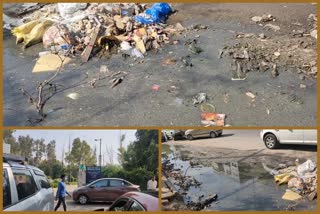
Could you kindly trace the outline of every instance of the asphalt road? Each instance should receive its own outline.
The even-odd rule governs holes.
[[[110,207],[111,203],[91,203],[84,205],[82,205],[73,201],[74,200],[70,197],[66,197],[67,210],[70,211],[95,211],[93,210],[104,208],[102,209],[107,209]],[[67,185],[67,190],[72,196],[72,192],[78,187],[75,185]],[[63,211],[63,206],[61,205],[59,209],[61,211]],[[55,195],[57,190],[55,187],[54,189],[54,193]],[[57,203],[57,201],[56,200],[55,203],[55,207]]]
[[[311,156],[316,156],[317,150],[315,146],[301,145],[282,145],[280,149],[276,149],[272,150],[266,148],[259,134],[261,130],[224,130],[223,136],[216,138],[207,138],[197,139],[190,141],[186,140],[178,141],[172,141],[165,143],[167,144],[182,145],[188,147],[192,147],[193,150],[204,151],[220,149],[226,149],[237,150],[245,152],[252,153],[259,151],[259,153],[274,155],[280,155],[293,157],[300,158],[298,157],[305,158]]]

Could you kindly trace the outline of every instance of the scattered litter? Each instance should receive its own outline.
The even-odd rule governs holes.
[[[201,116],[201,122],[203,125],[210,126],[224,126],[225,114],[211,113],[202,113]]]
[[[131,56],[133,57],[140,58],[144,58],[144,56],[137,48],[133,48],[131,52]]]
[[[215,112],[216,109],[214,108],[216,107],[211,104],[207,103],[204,103],[200,105],[200,108],[202,112]]]
[[[73,42],[70,34],[66,27],[63,25],[55,25],[50,27],[45,31],[45,32],[42,39],[43,44],[45,48],[47,48],[51,46],[67,44],[68,45],[72,45]]]
[[[281,55],[280,52],[274,52],[274,54],[277,58],[278,57]]]
[[[281,199],[293,201],[299,200],[303,197],[301,196],[297,193],[296,193],[291,190],[286,190],[285,194],[281,197],[283,198]]]
[[[156,91],[160,89],[160,85],[155,84],[152,86],[152,90],[155,90]]]
[[[108,69],[107,65],[101,65],[100,68],[100,73],[109,73],[109,69]]]
[[[136,16],[135,15],[135,19],[138,23],[145,24],[155,24],[160,22],[164,23],[167,17],[172,10],[169,4],[165,3],[155,3],[148,9],[144,11],[145,12]]]
[[[273,64],[271,72],[272,76],[272,77],[276,78],[275,77],[279,76],[279,72],[277,68],[277,65],[275,64]]]
[[[57,71],[57,70],[61,65],[63,66],[71,62],[72,59],[68,57],[63,56],[59,56],[55,54],[46,54],[41,56],[40,56],[35,65],[32,71],[33,73],[46,72],[50,72]]]
[[[316,166],[314,162],[309,159],[310,160],[308,160],[302,164],[298,165],[297,168],[297,172],[299,176],[303,176],[307,173],[309,172],[313,172],[316,168]]]
[[[308,87],[304,84],[300,84],[300,88],[302,89],[306,89]]]
[[[112,84],[110,87],[110,88],[114,88],[115,87],[121,83],[123,82],[124,78],[124,76],[123,76],[119,78],[115,78],[111,80]]]
[[[193,100],[193,105],[202,104],[200,103],[206,102],[207,98],[207,97],[206,93],[201,93],[197,94],[194,98],[193,96],[192,102]]]
[[[256,96],[251,92],[246,92],[246,95],[252,99],[255,99]]]
[[[79,98],[79,94],[77,93],[71,93],[66,96],[71,99],[76,100]]]

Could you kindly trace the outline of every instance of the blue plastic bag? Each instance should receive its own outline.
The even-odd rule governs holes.
[[[153,24],[161,22],[165,22],[167,17],[172,10],[169,4],[165,3],[156,3],[151,6],[153,7],[148,8],[143,14],[135,16],[135,20],[140,23],[143,24]]]

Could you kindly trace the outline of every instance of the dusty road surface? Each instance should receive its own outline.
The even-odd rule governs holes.
[[[37,125],[44,126],[200,126],[200,105],[194,106],[192,98],[199,93],[206,93],[208,103],[215,107],[215,112],[227,114],[226,124],[237,126],[273,126],[316,126],[317,107],[315,70],[316,72],[317,40],[309,35],[315,24],[315,20],[308,19],[310,14],[316,14],[316,5],[309,4],[175,4],[171,5],[179,12],[169,17],[168,24],[180,23],[185,27],[193,30],[171,37],[170,41],[178,40],[178,44],[167,44],[157,50],[148,51],[143,61],[122,57],[121,53],[112,55],[110,59],[95,57],[83,64],[77,58],[59,74],[55,81],[62,89],[45,104],[45,112],[47,116],[43,122],[30,124],[28,121],[36,119],[38,114],[18,88],[22,87],[30,93],[34,92],[39,82],[49,78],[53,73],[36,73],[31,72],[40,51],[44,50],[41,43],[23,51],[20,46],[15,46],[15,38],[11,36],[9,31],[4,30],[3,52],[4,126],[13,126]],[[90,87],[88,82],[99,75],[101,65],[106,65],[111,72],[125,71],[127,74],[123,82],[111,90],[107,81],[100,81],[95,88]],[[274,21],[259,24],[251,21],[251,17],[272,14]],[[202,52],[196,55],[190,51],[190,44],[195,39]],[[233,77],[246,75],[246,80],[232,81]],[[66,95],[77,92],[77,99],[71,99]],[[279,26],[280,30],[272,30],[267,24]],[[209,28],[197,30],[197,23]],[[160,90],[152,90],[153,84],[160,85]],[[241,56],[243,49],[247,50],[248,56]],[[246,96],[246,92],[251,92],[255,98]],[[276,76],[273,68],[276,63]]]
[[[297,159],[302,163],[309,159],[316,163],[317,161],[317,148],[314,146],[305,146],[287,145],[275,150],[270,150],[266,148],[259,136],[259,131],[231,130],[225,130],[223,136],[213,139],[199,139],[191,141],[170,141],[162,144],[162,158],[164,173],[167,178],[175,187],[183,198],[184,203],[189,206],[189,209],[195,209],[198,203],[215,194],[218,194],[218,200],[201,209],[206,210],[315,210],[317,205],[316,200],[310,201],[305,197],[300,201],[296,202],[283,200],[282,197],[288,187],[287,183],[279,186],[275,183],[273,175],[270,174],[270,170],[277,169],[284,164],[287,166],[294,166]],[[176,206],[175,204],[169,204],[165,209],[170,209]]]
[[[82,205],[76,202],[74,202],[72,198],[68,196],[66,198],[67,211],[93,211],[97,209],[107,209],[110,207],[111,203],[89,203],[85,205]],[[72,191],[78,187],[74,185],[67,185],[67,190],[72,196]],[[59,211],[63,211],[63,206],[61,205],[59,209]],[[54,193],[55,195],[57,190],[55,187],[54,189]],[[57,201],[56,200],[55,203],[55,207],[57,203]]]

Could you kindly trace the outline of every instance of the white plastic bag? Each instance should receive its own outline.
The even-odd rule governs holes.
[[[78,11],[86,8],[87,7],[87,3],[58,3],[58,9],[61,17],[71,16],[75,15],[73,14]]]
[[[307,161],[297,166],[297,172],[299,176],[304,176],[307,172],[311,172],[315,170],[316,166],[315,163],[313,163],[309,158]]]

